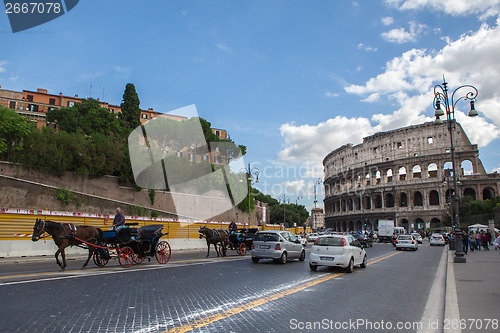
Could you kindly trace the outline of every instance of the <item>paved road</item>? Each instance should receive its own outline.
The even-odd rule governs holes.
[[[403,328],[399,330],[375,329],[373,325],[389,325],[420,323],[443,248],[430,247],[426,243],[416,252],[396,252],[390,244],[377,244],[367,250],[370,261],[366,269],[357,268],[351,275],[340,270],[321,268],[311,273],[306,262],[296,261],[281,265],[266,260],[254,265],[249,256],[203,259],[205,252],[173,253],[171,261],[164,266],[153,262],[134,266],[127,269],[116,266],[79,270],[81,262],[71,261],[67,272],[54,271],[55,263],[51,261],[8,263],[0,264],[0,332],[179,332],[187,331],[200,332],[330,332],[344,324],[344,328],[335,332],[371,332],[375,331],[416,332],[417,326]],[[359,324],[354,331],[353,322]]]

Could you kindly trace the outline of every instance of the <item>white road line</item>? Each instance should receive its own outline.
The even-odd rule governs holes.
[[[455,278],[454,273],[454,259],[453,255],[448,255],[447,268],[446,292],[445,305],[445,313],[444,318],[447,322],[454,323],[447,328],[446,333],[461,333],[462,331],[460,325],[456,325],[456,323],[460,323],[460,316],[458,304],[458,298],[457,294]]]
[[[431,287],[425,309],[420,322],[421,326],[417,333],[433,333],[442,332],[442,326],[444,315],[444,304],[446,276],[445,264],[447,260],[447,247],[444,247],[443,251],[433,283]]]
[[[154,265],[149,265],[145,268],[128,269],[124,269],[120,267],[106,269],[102,269],[90,271],[86,270],[78,271],[66,272],[52,273],[57,275],[63,274],[67,276],[61,276],[28,280],[8,282],[0,282],[0,287],[5,286],[49,281],[71,279],[75,278],[97,276],[102,275],[115,274],[128,273],[142,271],[164,269],[176,267],[180,267],[218,263],[228,261],[232,261],[248,259],[250,257],[240,257],[242,258],[226,259],[222,260],[218,259],[200,259],[201,262],[173,263],[169,263],[162,265],[158,264]]]

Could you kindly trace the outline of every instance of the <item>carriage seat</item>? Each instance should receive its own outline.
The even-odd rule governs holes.
[[[164,226],[162,225],[147,225],[149,226],[144,226],[138,229],[138,238],[143,240],[145,239],[149,239],[149,240],[162,235],[162,230]]]

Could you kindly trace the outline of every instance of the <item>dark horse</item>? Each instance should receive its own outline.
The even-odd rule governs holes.
[[[217,254],[217,257],[226,255],[226,249],[228,242],[228,235],[226,231],[221,229],[218,230],[214,229],[210,229],[202,226],[199,230],[200,240],[205,236],[208,248],[207,257],[209,256],[210,249],[210,245],[213,243]],[[220,244],[220,251],[217,245]]]
[[[55,254],[56,262],[61,268],[61,270],[65,270],[66,265],[65,252],[65,248],[69,246],[78,245],[83,243],[75,238],[77,238],[86,242],[95,244],[99,243],[102,238],[102,230],[99,229],[92,226],[88,226],[74,225],[67,223],[62,224],[60,223],[49,221],[44,221],[40,219],[36,219],[36,222],[33,228],[32,241],[34,242],[39,240],[44,232],[46,232],[51,235],[58,249]],[[96,248],[92,246],[87,245],[89,252],[88,258],[81,269],[85,269]],[[60,253],[62,257],[62,264],[58,257]]]

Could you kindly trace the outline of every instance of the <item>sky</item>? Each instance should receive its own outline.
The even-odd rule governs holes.
[[[322,160],[331,151],[347,143],[360,144],[364,137],[380,132],[433,120],[433,87],[446,77],[450,90],[467,83],[479,89],[476,105],[480,117],[467,118],[468,103],[457,104],[456,115],[472,142],[479,145],[481,159],[488,172],[500,170],[500,154],[496,148],[500,143],[500,65],[500,0],[311,0],[242,0],[182,1],[82,0],[69,12],[52,21],[25,31],[13,33],[6,12],[0,13],[0,84],[3,89],[20,91],[46,88],[50,93],[99,98],[113,104],[120,104],[126,83],[134,83],[143,109],[151,108],[163,113],[195,103],[199,115],[211,122],[213,127],[227,130],[234,141],[247,146],[246,163],[260,170],[259,182],[256,187],[266,194],[302,204],[309,208],[314,207],[314,185],[323,178]],[[317,206],[322,207],[323,194],[322,185],[317,185]]]

